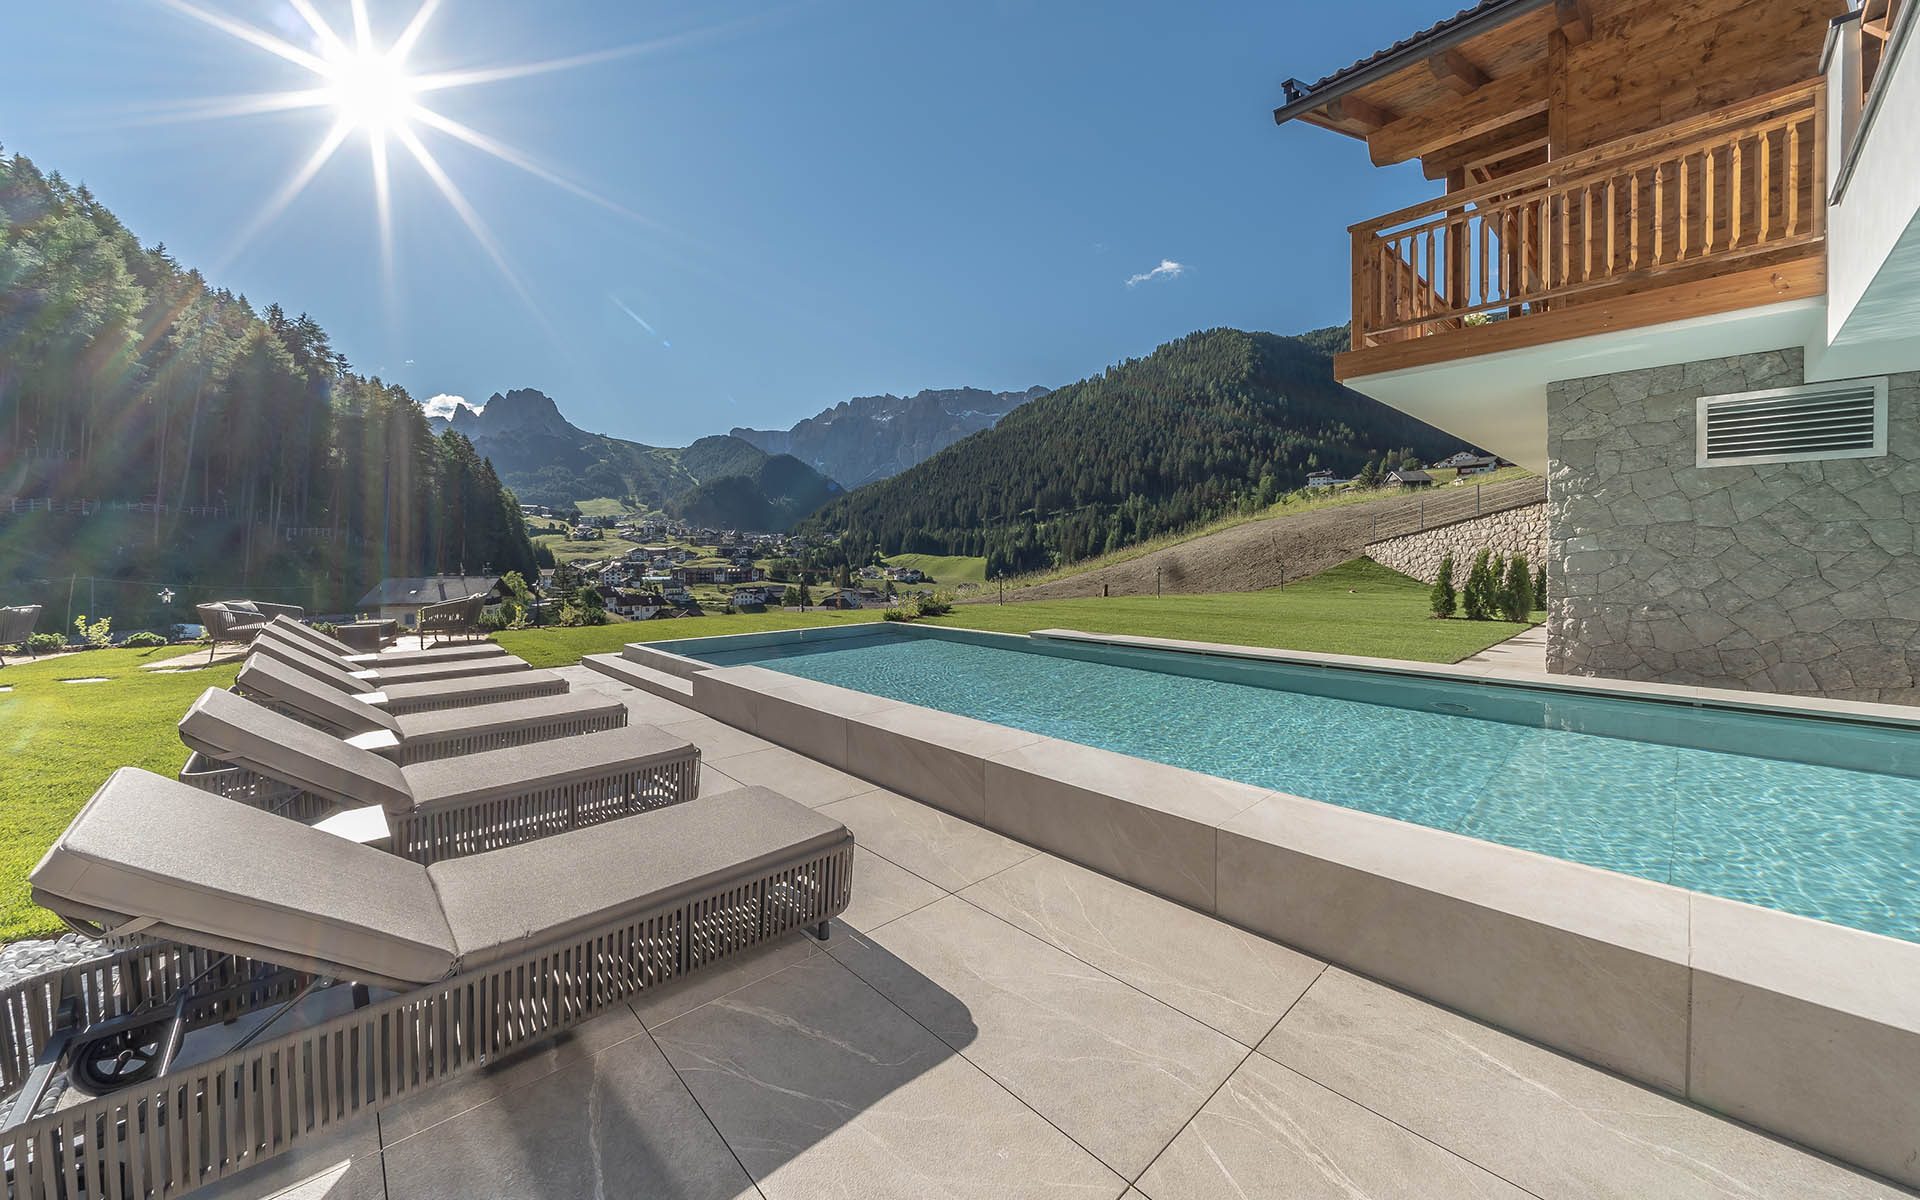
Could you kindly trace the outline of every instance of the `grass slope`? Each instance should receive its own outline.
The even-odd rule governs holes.
[[[1046,627],[1449,663],[1457,661],[1523,631],[1528,625],[1501,621],[1434,620],[1429,617],[1428,586],[1362,558],[1282,588],[1254,592],[1053,600],[1001,605],[965,605],[931,623],[1021,634]]]
[[[779,611],[756,613],[721,614],[641,622],[623,621],[600,626],[505,631],[494,636],[509,653],[522,657],[536,668],[569,665],[590,654],[617,653],[626,643],[772,631],[821,625],[869,622],[881,619],[879,610],[832,611],[814,609],[804,613]]]
[[[175,728],[184,711],[205,687],[230,687],[238,667],[230,663],[178,675],[139,671],[141,665],[180,653],[171,648],[148,650],[100,650],[16,663],[0,668],[0,685],[14,689],[0,695],[0,866],[0,942],[63,932],[59,920],[31,903],[25,876],[81,806],[117,766],[138,766],[172,777],[188,757]],[[108,683],[62,684],[59,678],[106,675]],[[188,650],[185,661],[204,660],[204,651]]]
[[[917,569],[929,576],[940,586],[984,583],[986,562],[985,557],[971,556],[943,556],[923,554],[906,553],[889,556],[885,561],[893,567]]]

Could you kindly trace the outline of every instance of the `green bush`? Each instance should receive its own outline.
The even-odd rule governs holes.
[[[1432,614],[1435,618],[1449,618],[1457,611],[1458,603],[1454,582],[1454,558],[1449,554],[1442,559],[1436,580],[1430,593],[1430,603]]]
[[[122,646],[126,648],[148,648],[164,646],[168,644],[168,640],[165,636],[155,632],[147,631],[141,631],[130,635],[123,640]]]
[[[948,615],[954,610],[950,593],[937,591],[931,595],[919,597],[914,603],[920,615],[929,617]]]
[[[26,648],[35,653],[55,651],[61,649],[65,644],[65,639],[58,634],[43,632],[37,632],[29,635],[25,643]]]
[[[75,617],[74,628],[84,646],[89,649],[107,648],[112,645],[111,630],[111,617],[103,617],[96,621],[89,623],[86,614]]]
[[[1490,552],[1483,548],[1476,556],[1469,572],[1462,597],[1466,617],[1471,620],[1488,620],[1495,608],[1494,593],[1498,585],[1492,571]]]
[[[916,606],[910,603],[887,607],[882,614],[883,620],[893,622],[909,622],[917,618],[920,614]]]
[[[1525,555],[1517,552],[1508,560],[1505,578],[1500,591],[1501,608],[1504,616],[1510,621],[1525,622],[1533,609],[1532,578]]]
[[[311,624],[311,629],[328,636],[335,636],[338,628],[337,623],[326,621],[316,621]]]
[[[1547,605],[1547,575],[1546,566],[1543,562],[1536,571],[1533,582],[1533,606],[1537,609],[1545,609]]]

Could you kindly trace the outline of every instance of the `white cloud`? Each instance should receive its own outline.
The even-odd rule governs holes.
[[[1185,265],[1170,259],[1163,259],[1158,266],[1146,272],[1130,276],[1126,282],[1126,286],[1131,287],[1158,279],[1178,278],[1186,269]]]
[[[451,418],[457,407],[463,407],[477,413],[484,407],[470,404],[464,397],[443,393],[434,395],[422,404],[422,409],[428,417]]]

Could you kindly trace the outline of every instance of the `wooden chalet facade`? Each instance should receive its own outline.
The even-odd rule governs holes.
[[[1276,121],[1298,120],[1362,140],[1378,167],[1417,160],[1441,196],[1352,225],[1352,345],[1335,365],[1342,379],[1822,292],[1826,121],[1820,59],[1829,24],[1847,10],[1842,0],[1756,0],[1736,5],[1682,4],[1672,0],[1488,0],[1310,87],[1291,81]]]

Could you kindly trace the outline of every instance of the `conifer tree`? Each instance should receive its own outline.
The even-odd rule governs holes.
[[[1462,598],[1466,617],[1471,620],[1488,620],[1492,607],[1492,593],[1494,589],[1490,551],[1484,548],[1478,552],[1470,569]]]
[[[1533,607],[1531,576],[1525,555],[1516,552],[1508,561],[1504,582],[1500,590],[1503,613],[1508,620],[1518,622],[1526,621]]]
[[[1430,596],[1432,615],[1437,618],[1449,618],[1456,612],[1458,604],[1454,581],[1454,558],[1449,554],[1442,559]]]

